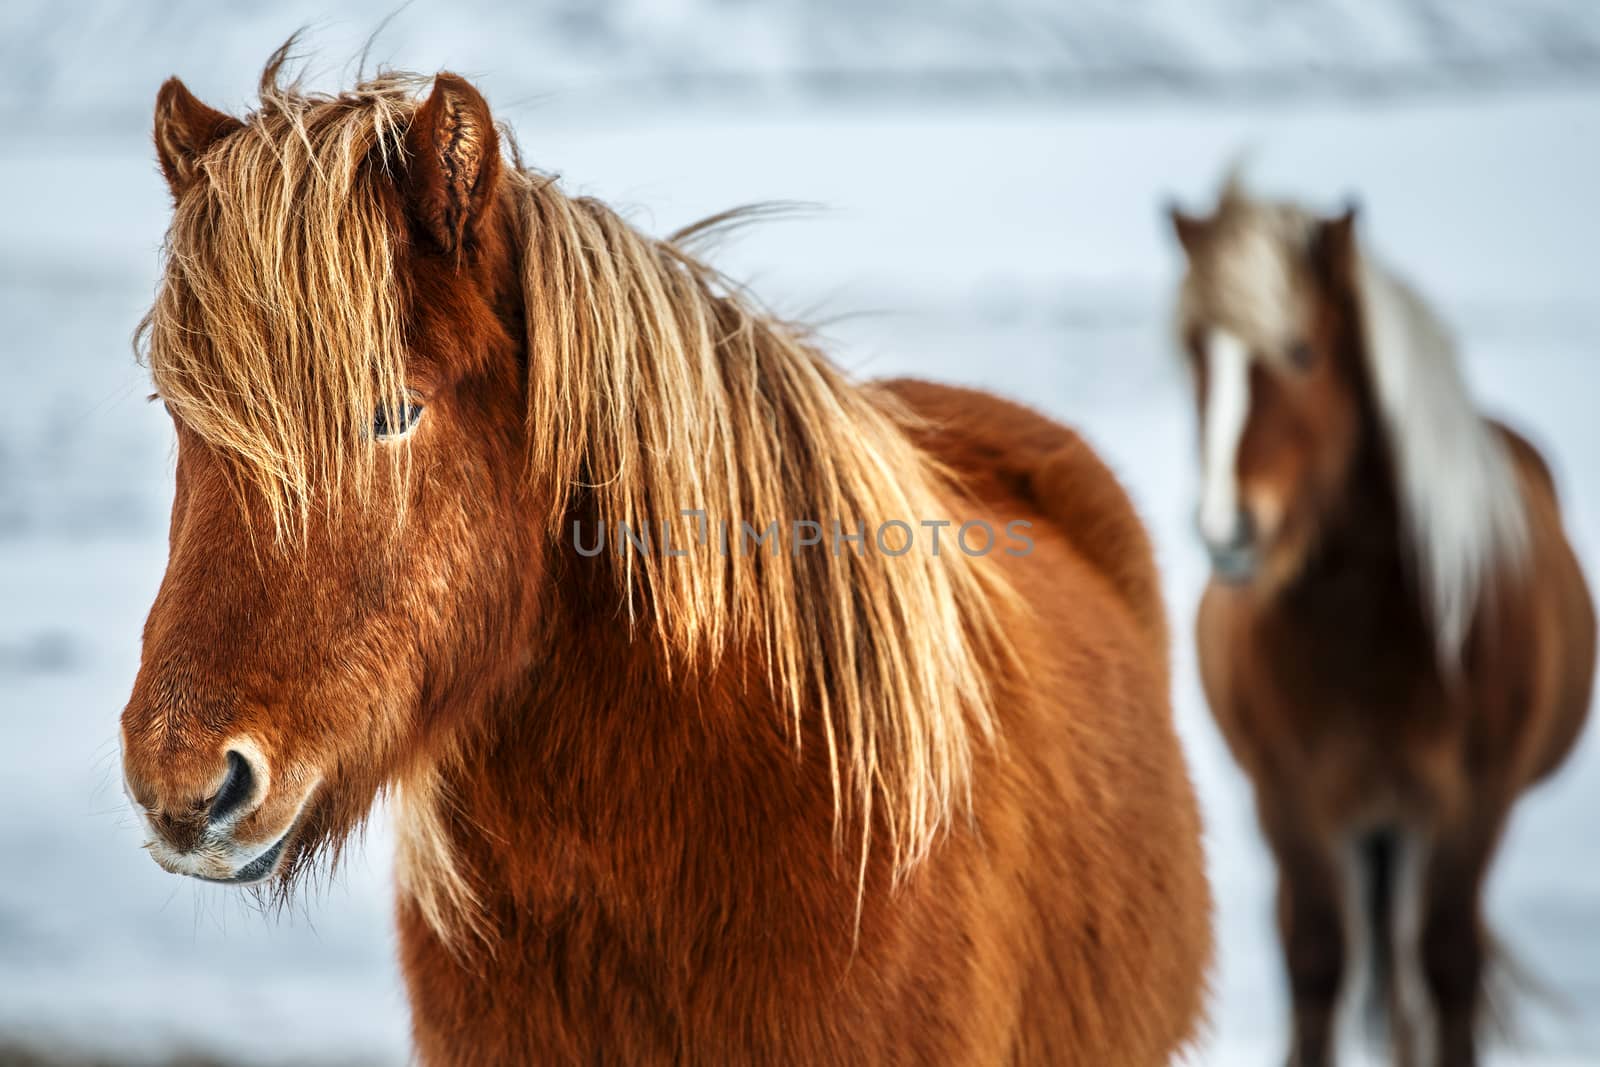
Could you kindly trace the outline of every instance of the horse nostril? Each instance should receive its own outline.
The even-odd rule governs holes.
[[[243,810],[255,794],[256,776],[248,760],[237,751],[229,750],[227,754],[228,766],[227,776],[213,799],[207,818],[213,824],[223,821]]]

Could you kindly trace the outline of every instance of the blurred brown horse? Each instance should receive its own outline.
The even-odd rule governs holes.
[[[157,97],[155,144],[175,199],[164,280],[145,329],[153,379],[176,424],[178,455],[169,567],[146,626],[142,666],[122,722],[126,779],[158,862],[175,873],[283,888],[360,824],[380,791],[398,792],[400,948],[420,1058],[427,1063],[1164,1063],[1198,1028],[1211,935],[1196,808],[1169,713],[1165,623],[1148,539],[1119,487],[1077,436],[1031,412],[982,394],[909,381],[860,387],[689,253],[691,239],[648,239],[601,203],[564,196],[553,179],[502,159],[500,133],[481,95],[462,78],[386,75],[332,98],[280,86],[274,61],[257,111],[242,121],[208,108],[171,80]],[[970,557],[952,527],[938,552],[920,522],[1029,522],[1032,548]],[[832,545],[743,541],[800,519],[834,526]],[[658,537],[655,548],[577,552],[620,521]]]
[[[1177,311],[1201,410],[1203,485],[1199,522],[1215,567],[1197,619],[1200,661],[1208,702],[1235,756],[1254,781],[1261,825],[1279,863],[1278,915],[1293,1004],[1293,1063],[1308,1067],[1330,1061],[1335,1002],[1350,960],[1365,952],[1400,1063],[1472,1064],[1487,945],[1480,911],[1484,878],[1516,797],[1563,762],[1587,716],[1595,654],[1595,616],[1582,574],[1562,528],[1552,477],[1528,442],[1474,410],[1445,330],[1412,291],[1357,247],[1351,213],[1326,221],[1290,204],[1254,201],[1231,181],[1213,218],[1172,214],[1189,265]]]

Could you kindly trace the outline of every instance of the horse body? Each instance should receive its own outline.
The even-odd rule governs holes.
[[[1280,867],[1278,916],[1294,1010],[1293,1064],[1320,1064],[1331,1058],[1336,1001],[1350,964],[1366,954],[1400,1063],[1471,1064],[1490,947],[1480,916],[1483,882],[1516,797],[1563,762],[1586,718],[1595,665],[1595,615],[1581,570],[1562,530],[1552,479],[1537,452],[1520,436],[1470,411],[1421,415],[1410,425],[1394,409],[1462,403],[1465,395],[1442,357],[1427,371],[1380,367],[1379,362],[1439,358],[1403,350],[1415,337],[1384,335],[1374,324],[1371,284],[1353,246],[1349,217],[1324,223],[1285,205],[1254,203],[1231,184],[1215,219],[1178,221],[1192,263],[1183,312],[1205,394],[1210,366],[1206,331],[1222,329],[1253,337],[1246,347],[1271,353],[1264,334],[1290,337],[1294,359],[1255,355],[1248,382],[1252,403],[1227,470],[1242,503],[1252,572],[1230,570],[1240,545],[1214,546],[1224,556],[1203,597],[1196,625],[1203,688],[1222,734],[1254,785],[1260,823]],[[1439,577],[1453,557],[1443,548],[1417,545],[1428,494],[1485,486],[1482,498],[1469,497],[1465,521],[1483,524],[1503,501],[1514,501],[1517,535],[1496,544],[1487,529],[1443,531],[1475,549],[1455,554],[1470,594],[1452,599]],[[1262,302],[1260,283],[1238,272],[1242,248],[1267,258],[1273,303],[1288,321],[1279,331],[1252,329],[1231,301]],[[1406,483],[1425,437],[1453,419],[1465,437],[1461,449],[1438,455],[1431,487]],[[1452,605],[1465,602],[1459,636],[1443,639]],[[1401,401],[1390,383],[1408,376],[1421,394]],[[1231,298],[1206,288],[1231,270]],[[1443,338],[1431,321],[1416,331]]]
[[[1256,777],[1280,778],[1307,796],[1316,823],[1330,830],[1389,822],[1448,824],[1485,805],[1504,809],[1520,790],[1559,767],[1579,733],[1588,704],[1595,622],[1582,573],[1560,527],[1552,485],[1531,446],[1500,429],[1527,457],[1519,472],[1536,535],[1525,574],[1497,582],[1497,595],[1474,619],[1459,677],[1438,667],[1432,630],[1419,601],[1394,514],[1375,504],[1363,513],[1362,528],[1324,537],[1317,562],[1291,587],[1268,599],[1245,587],[1213,579],[1206,589],[1197,623],[1205,690],[1236,755]]]
[[[1434,667],[1434,637],[1418,603],[1390,515],[1389,545],[1371,530],[1362,546],[1325,540],[1317,568],[1278,596],[1264,601],[1247,588],[1214,580],[1206,589],[1197,623],[1206,693],[1236,756],[1256,780],[1273,779],[1304,794],[1314,823],[1331,831],[1390,822],[1424,825],[1449,824],[1484,806],[1509,806],[1509,798],[1559,765],[1577,737],[1587,708],[1594,616],[1579,565],[1555,522],[1554,497],[1543,477],[1525,468],[1525,493],[1541,507],[1529,583],[1507,586],[1475,619],[1461,678]]]
[[[566,197],[548,177],[502,164],[494,119],[469,83],[441,74],[420,104],[417,83],[391,75],[334,98],[277,86],[278,57],[263,80],[263,108],[244,123],[212,111],[171,81],[158,97],[156,146],[177,201],[166,278],[147,325],[151,371],[177,425],[179,454],[169,567],[145,631],[144,660],[122,723],[126,779],[158,862],[172,871],[285,892],[322,852],[336,852],[382,791],[397,792],[399,945],[424,1062],[1162,1062],[1195,1034],[1211,945],[1197,812],[1168,711],[1165,627],[1149,544],[1121,489],[1077,437],[1040,416],[984,395],[907,382],[862,387],[843,380],[795,329],[760,312],[675,243],[644,238],[603,205]],[[943,551],[822,547],[580,556],[567,538],[573,526],[676,521],[682,508],[722,521],[1030,521],[1031,552],[970,558],[947,535]]]
[[[1202,676],[1209,705],[1235,757],[1255,784],[1261,823],[1283,872],[1280,913],[1304,1047],[1326,1044],[1335,994],[1352,953],[1343,943],[1351,909],[1365,906],[1341,895],[1373,876],[1356,846],[1370,834],[1396,834],[1402,848],[1418,849],[1426,880],[1414,886],[1424,925],[1406,932],[1395,914],[1357,918],[1377,925],[1372,951],[1392,954],[1378,965],[1428,989],[1436,1024],[1405,1017],[1416,1008],[1390,1005],[1398,1034],[1438,1026],[1438,1063],[1468,1063],[1490,946],[1480,928],[1480,891],[1516,797],[1563,762],[1586,720],[1592,681],[1596,623],[1581,571],[1557,526],[1548,486],[1526,479],[1528,497],[1547,501],[1525,583],[1501,585],[1499,600],[1474,620],[1462,675],[1451,678],[1433,666],[1434,643],[1397,549],[1333,562],[1266,603],[1246,589],[1214,580],[1207,588],[1197,621]],[[1431,1054],[1410,1052],[1404,1062],[1432,1062]],[[1350,547],[1325,543],[1329,557]]]
[[[835,849],[828,760],[820,746],[806,747],[797,763],[779,710],[752,702],[743,677],[762,668],[748,649],[700,679],[666,679],[652,653],[615,627],[606,590],[566,590],[556,646],[516,705],[567,710],[556,716],[516,712],[448,787],[459,803],[452,844],[478,872],[498,947],[462,969],[451,946],[403,896],[400,905],[402,956],[413,997],[417,1043],[427,1062],[581,1061],[604,1055],[626,1062],[1158,1063],[1185,1041],[1199,1013],[1209,941],[1196,813],[1164,713],[1165,672],[1150,669],[1163,635],[1140,620],[1160,617],[1158,601],[1128,603],[1091,554],[1140,544],[1136,565],[1154,591],[1154,568],[1134,514],[1109,474],[1073,434],[1030,412],[981,394],[906,381],[888,387],[937,428],[923,438],[979,498],[973,518],[1031,520],[1035,551],[1013,561],[1028,609],[1014,617],[1020,668],[997,692],[999,747],[981,756],[972,779],[973,809],[898,886],[885,853],[871,853],[859,902],[850,849]],[[1113,511],[1090,510],[1053,492],[1073,481],[1101,494]]]

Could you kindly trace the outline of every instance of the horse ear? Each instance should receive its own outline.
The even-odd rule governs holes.
[[[1356,248],[1355,225],[1358,213],[1357,207],[1352,203],[1338,216],[1320,222],[1312,244],[1312,253],[1315,264],[1327,279],[1343,283],[1353,279],[1356,266]]]
[[[407,164],[403,186],[409,212],[418,230],[444,255],[454,255],[471,245],[493,198],[501,167],[498,137],[486,101],[474,86],[456,74],[442,73],[437,76],[430,96],[417,110],[405,137]]]
[[[175,197],[180,194],[194,179],[198,158],[221,138],[244,127],[241,121],[206,105],[196,98],[178,78],[172,77],[163,84],[157,94],[154,116],[154,139],[158,160]]]
[[[1186,253],[1192,256],[1204,238],[1209,228],[1209,220],[1185,212],[1175,203],[1170,203],[1167,209],[1175,234]]]

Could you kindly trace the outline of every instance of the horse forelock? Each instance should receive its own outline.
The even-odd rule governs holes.
[[[913,418],[886,394],[851,383],[813,348],[804,330],[776,318],[678,243],[646,237],[601,203],[566,196],[548,175],[508,166],[497,205],[510,229],[526,328],[528,476],[548,494],[548,532],[558,545],[577,507],[607,524],[681,521],[682,510],[704,511],[707,529],[809,520],[848,527],[947,518],[964,503],[962,488],[909,440]],[[179,420],[231,458],[268,503],[280,535],[308,522],[315,502],[348,480],[364,488],[381,453],[362,437],[376,408],[404,400],[407,337],[393,165],[425,78],[389,73],[336,97],[279,86],[270,68],[258,112],[201,160],[199,184],[180,200],[168,235],[165,279],[140,332],[156,386]],[[721,553],[708,544],[684,557],[607,555],[629,623],[688,671],[736,651],[758,657],[794,744],[821,744],[831,759],[837,834],[858,827],[862,886],[869,838],[885,833],[897,873],[917,863],[965,800],[977,746],[993,735],[991,680],[1014,656],[1004,626],[1018,617],[1018,599],[994,569],[959,552],[884,554],[869,543],[864,552]],[[432,926],[452,942],[474,927],[475,892],[449,852],[444,786],[426,775],[400,787],[402,880]]]
[[[1208,222],[1206,240],[1190,254],[1191,269],[1181,298],[1180,313],[1183,318],[1222,328],[1240,339],[1255,358],[1282,359],[1300,335],[1307,295],[1305,266],[1315,221],[1312,215],[1292,204],[1260,201],[1247,197],[1237,185],[1230,185],[1214,218]]]
[[[178,200],[165,243],[165,269],[156,300],[140,327],[141,347],[160,395],[180,421],[219,449],[261,493],[280,537],[305,524],[319,495],[333,499],[348,479],[365,491],[380,452],[364,436],[378,407],[396,409],[404,402],[406,338],[398,282],[388,173],[422,81],[407,75],[384,75],[340,96],[313,95],[276,83],[277,59],[263,80],[260,104],[241,130],[219,141],[200,162],[197,181]]]

